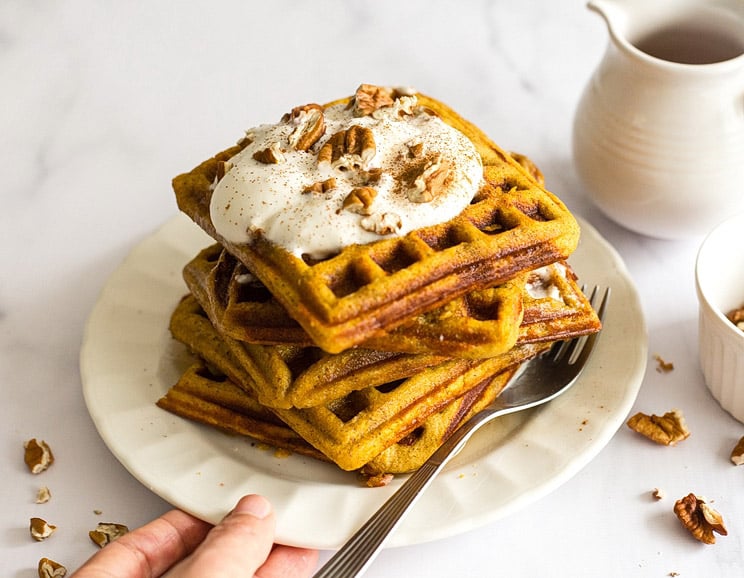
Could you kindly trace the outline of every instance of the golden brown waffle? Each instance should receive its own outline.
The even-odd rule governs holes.
[[[202,304],[211,319],[220,319],[223,313],[217,300],[211,299],[202,282],[207,278],[187,266],[183,272],[193,296],[186,299],[174,312],[171,322],[172,335],[194,349],[193,341],[197,335],[210,336],[200,342],[217,343],[223,348],[229,350],[230,356],[242,370],[242,374],[232,373],[230,378],[245,388],[250,388],[264,405],[280,408],[317,406],[367,386],[375,386],[407,377],[448,360],[446,356],[426,354],[408,354],[357,348],[332,356],[317,348],[292,345],[267,346],[238,341],[224,334],[220,337],[195,300]],[[578,287],[570,269],[559,263],[543,269],[541,284],[554,289],[559,297],[535,297],[525,292],[528,321],[520,327],[519,343],[533,343],[553,340],[551,334],[565,338],[590,333],[599,329],[599,321]],[[203,357],[210,359],[215,356],[202,353]]]
[[[158,406],[177,415],[221,430],[231,434],[245,435],[272,446],[312,457],[320,460],[329,461],[326,457],[289,428],[269,410],[258,403],[256,399],[234,384],[231,380],[208,368],[202,360],[195,360],[163,397],[156,402]]]
[[[375,387],[368,386],[347,393],[322,405],[309,408],[271,409],[288,426],[343,469],[352,470],[365,465],[390,446],[411,433],[428,417],[440,411],[454,400],[480,387],[486,387],[497,374],[524,361],[540,352],[547,344],[525,344],[495,358],[480,360],[452,359],[422,370],[404,380],[393,380]],[[231,378],[242,374],[241,368],[235,366],[237,360],[220,342],[220,336],[201,314],[196,312],[189,316],[196,332],[179,337],[195,354],[204,359],[213,374],[222,374]],[[172,323],[173,334],[178,338],[177,332],[188,331],[188,325],[179,320]],[[195,309],[195,299],[188,297],[179,304],[178,310]],[[254,386],[250,382],[239,387],[249,397],[253,397]]]
[[[576,282],[576,275],[566,263],[561,262],[542,267],[536,271],[519,276],[519,296],[515,296],[516,280],[504,288],[474,291],[397,328],[386,335],[371,338],[362,345],[368,349],[404,352],[433,352],[452,357],[482,358],[495,355],[508,349],[504,345],[512,342],[510,324],[522,321],[514,333],[520,343],[571,338],[600,330],[600,323],[588,300]],[[216,244],[202,251],[184,267],[184,277],[191,290],[219,306],[221,315],[213,320],[222,333],[242,342],[265,344],[280,343],[310,347],[313,341],[285,310],[257,280],[245,282],[242,277],[247,276],[244,266]],[[515,309],[520,306],[519,317]]]
[[[550,265],[530,274],[527,279],[527,288],[523,296],[524,314],[517,343],[531,343],[548,340],[555,341],[568,339],[597,332],[601,329],[601,323],[589,300],[578,285],[576,273],[565,263],[558,262]]]
[[[273,447],[290,451],[324,461],[330,461],[327,457],[309,444],[243,390],[227,379],[209,370],[202,360],[196,360],[157,403],[162,408],[176,415],[234,434],[248,436]],[[509,368],[483,384],[449,403],[441,410],[431,415],[411,433],[388,448],[361,468],[361,472],[368,476],[406,473],[416,470],[444,440],[476,412],[490,404],[499,394],[516,369]]]
[[[221,369],[243,388],[252,392],[262,404],[275,408],[306,407],[321,404],[347,394],[352,390],[381,385],[393,380],[406,378],[424,369],[444,362],[447,357],[427,354],[417,355],[359,349],[350,350],[334,355],[327,354],[318,348],[289,345],[266,346],[239,342],[225,335],[220,335],[207,317],[200,304],[209,309],[211,304],[196,284],[192,294],[186,297],[175,310],[171,319],[171,331],[174,337]]]
[[[517,366],[508,368],[464,395],[448,404],[441,410],[428,418],[410,434],[389,447],[363,467],[360,472],[371,477],[387,474],[409,473],[418,469],[449,436],[476,413],[491,404],[499,395],[517,370]]]
[[[522,300],[526,275],[520,275],[516,279],[476,295],[470,294],[457,298],[430,312],[424,313],[387,333],[371,337],[360,347],[380,351],[411,353],[430,353],[452,357],[484,358],[507,352],[516,343],[523,314]],[[184,276],[190,288],[196,286],[206,292],[211,302],[218,303],[222,315],[212,320],[221,332],[239,341],[261,344],[288,344],[308,347],[315,345],[310,337],[258,280],[252,277],[242,264],[219,245],[213,245],[200,252],[184,269]]]
[[[320,347],[329,352],[339,352],[364,342],[377,333],[388,331],[411,317],[436,308],[458,296],[507,281],[518,273],[566,258],[577,246],[579,234],[578,224],[562,202],[546,190],[517,162],[474,126],[445,105],[419,93],[417,102],[469,137],[481,155],[484,167],[484,183],[469,206],[457,217],[445,223],[416,230],[403,237],[387,238],[370,244],[349,246],[333,257],[320,261],[298,258],[259,235],[249,244],[230,244],[216,232],[210,219],[210,202],[219,164],[239,152],[240,146],[225,150],[189,172],[175,178],[173,184],[179,208],[242,262],[263,283]]]

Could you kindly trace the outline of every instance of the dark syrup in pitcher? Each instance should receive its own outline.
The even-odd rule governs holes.
[[[706,28],[691,23],[669,26],[652,32],[634,43],[638,49],[653,57],[671,62],[686,64],[702,65],[725,61],[736,57],[744,53],[744,38],[738,38],[728,33],[723,33],[719,30]]]

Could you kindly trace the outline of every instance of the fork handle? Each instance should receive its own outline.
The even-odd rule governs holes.
[[[312,578],[352,578],[361,575],[377,555],[389,535],[400,523],[404,516],[452,456],[463,447],[472,433],[481,425],[495,416],[497,412],[485,410],[475,415],[451,435],[418,470],[409,477],[401,486],[377,511],[343,546]]]

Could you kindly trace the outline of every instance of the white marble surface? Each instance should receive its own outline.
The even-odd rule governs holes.
[[[328,100],[349,93],[361,82],[412,86],[440,98],[483,127],[503,147],[527,153],[542,167],[551,189],[602,232],[623,256],[640,292],[649,330],[649,367],[634,410],[660,414],[676,406],[684,410],[693,436],[675,448],[656,447],[623,427],[596,459],[553,494],[494,524],[439,542],[384,551],[367,576],[635,576],[732,577],[744,574],[744,468],[733,467],[727,456],[744,427],[721,410],[706,390],[697,360],[697,309],[692,275],[698,240],[658,241],[631,234],[600,216],[587,200],[571,163],[570,142],[572,115],[580,93],[608,41],[603,23],[577,0],[439,2],[300,2],[124,2],[6,0],[0,4],[0,135],[0,165],[3,177],[0,225],[0,344],[1,424],[0,549],[4,576],[33,577],[38,558],[49,555],[73,569],[94,552],[86,534],[102,517],[137,527],[170,507],[131,477],[102,443],[87,413],[81,393],[78,356],[84,324],[102,286],[131,248],[176,212],[169,180],[235,139],[245,127],[276,119],[297,103]],[[730,534],[709,547],[695,542],[681,528],[671,510],[674,500],[692,491],[705,496],[724,514]],[[22,462],[22,443],[32,436],[51,442],[58,462],[40,477],[30,476]],[[56,534],[43,544],[30,541],[27,519],[37,514],[60,526]],[[673,373],[658,373],[652,357],[656,353],[675,364]],[[52,488],[52,502],[33,504],[40,484]],[[649,492],[662,487],[668,497],[654,502]]]

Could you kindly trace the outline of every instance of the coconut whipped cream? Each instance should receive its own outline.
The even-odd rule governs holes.
[[[559,263],[556,263],[533,270],[529,276],[526,285],[526,289],[529,295],[534,299],[550,299],[562,301],[561,292],[555,281],[556,276],[561,279],[565,279],[567,272],[565,266]]]
[[[250,143],[227,164],[224,176],[215,184],[210,209],[212,222],[220,235],[231,243],[248,243],[257,232],[297,256],[326,257],[351,244],[372,242],[391,235],[404,235],[414,229],[446,221],[456,216],[468,205],[480,186],[483,176],[480,156],[469,138],[434,115],[418,108],[415,95],[397,95],[391,103],[364,114],[344,103],[325,108],[292,113],[276,124],[259,126],[246,133]],[[311,113],[323,116],[324,130],[321,137],[305,150],[298,148]]]

